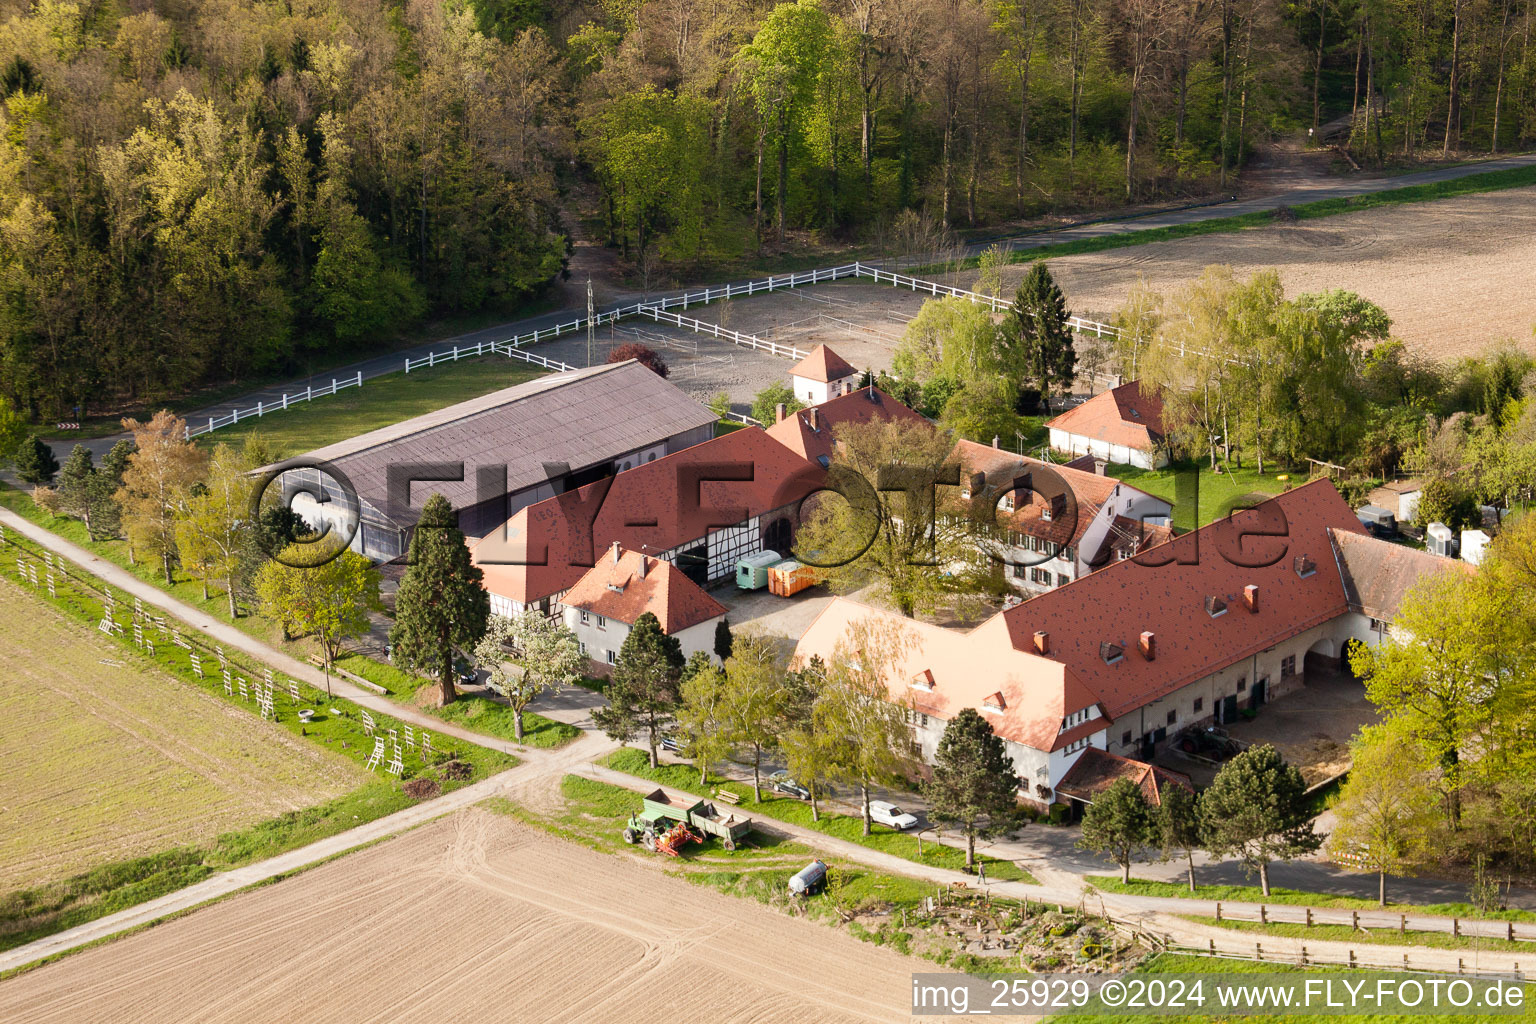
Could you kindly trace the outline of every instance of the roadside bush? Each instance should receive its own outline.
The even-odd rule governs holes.
[[[1068,805],[1063,803],[1053,803],[1050,808],[1048,818],[1049,824],[1058,826],[1065,825],[1070,821],[1070,809]]]

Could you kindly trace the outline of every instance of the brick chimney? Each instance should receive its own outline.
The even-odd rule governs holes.
[[[1248,611],[1255,613],[1258,611],[1259,589],[1257,585],[1248,585],[1244,587],[1243,595],[1244,603]]]
[[[1156,651],[1155,642],[1155,633],[1151,631],[1144,631],[1140,633],[1139,644],[1139,648],[1140,652],[1145,659],[1149,661],[1154,660]]]
[[[1036,631],[1033,636],[1034,645],[1037,654],[1042,655],[1049,655],[1049,634],[1045,631]]]
[[[810,428],[814,431],[819,432],[819,418],[817,408],[814,406],[807,410],[807,418]]]
[[[1094,458],[1094,471],[1095,475],[1104,476],[1107,464],[1106,460],[1098,458]]]
[[[995,450],[1000,448],[1000,435],[994,435],[992,442],[992,446]]]
[[[647,572],[647,566],[648,558],[643,552],[639,561],[638,577],[643,580],[646,576]]]
[[[786,403],[778,403],[775,407],[775,422],[780,422],[784,420],[786,413]]]
[[[619,541],[614,541],[611,547],[612,559],[615,564],[619,562],[621,554],[621,546]]]

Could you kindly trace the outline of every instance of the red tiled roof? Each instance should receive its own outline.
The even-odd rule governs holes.
[[[1059,662],[1102,702],[1112,719],[1349,610],[1348,597],[1332,556],[1331,534],[1361,534],[1364,529],[1328,479],[1310,483],[1225,519],[1041,595],[1001,613],[1015,650],[1033,650],[1033,633],[1049,633],[1049,658]],[[1155,657],[1149,661],[1138,652],[1138,638],[1146,630],[1155,635]],[[1228,610],[1214,619],[1205,610],[1207,596],[1224,599]],[[1247,611],[1242,595],[1247,585],[1258,587],[1257,612]],[[1119,646],[1125,653],[1111,665],[1100,654],[1104,642]],[[1303,577],[1296,572],[1295,559],[1309,558],[1315,569]],[[1270,563],[1249,568],[1236,562]],[[1259,536],[1281,530],[1282,536]]]
[[[1063,730],[1063,721],[1071,714],[1097,705],[1097,700],[1062,663],[1012,648],[1001,616],[995,616],[967,633],[906,618],[895,612],[837,597],[818,615],[796,645],[795,662],[802,665],[815,655],[829,662],[855,623],[870,619],[887,621],[912,639],[886,683],[891,700],[948,721],[963,708],[976,708],[1003,738],[1049,752],[1108,726],[1103,716]],[[1002,710],[987,707],[987,702],[1002,694]]]
[[[747,427],[527,507],[472,547],[473,560],[484,570],[487,591],[526,604],[570,589],[616,540],[628,548],[659,553],[705,537],[711,531],[796,502],[816,489],[823,471],[769,437],[761,428]]]
[[[1188,776],[1151,764],[1114,755],[1098,748],[1090,747],[1083,752],[1056,787],[1057,793],[1090,803],[1121,778],[1128,778],[1138,786],[1151,806],[1160,806],[1162,792],[1170,785],[1179,785],[1190,791],[1194,791],[1192,780]]]
[[[1116,515],[1109,533],[1105,539],[1105,545],[1111,551],[1123,550],[1132,556],[1173,539],[1174,535],[1171,527]],[[1112,559],[1105,557],[1103,549],[1093,564],[1107,563]]]
[[[844,424],[869,422],[875,420],[906,420],[919,423],[928,423],[925,417],[874,387],[870,387],[834,398],[818,406],[791,414],[767,428],[768,435],[808,461],[816,462],[820,456],[831,459],[835,430]]]
[[[654,614],[664,633],[673,634],[694,625],[726,614],[728,610],[668,561],[620,549],[616,560],[612,551],[601,558],[560,600],[565,606],[583,609],[632,626],[645,611]]]
[[[961,463],[961,485],[967,487],[971,474],[983,473],[994,497],[998,497],[1020,476],[1029,474],[1031,490],[1028,502],[1018,507],[1011,518],[1010,525],[1013,530],[1059,544],[1076,546],[1100,509],[1119,486],[1136,490],[1118,479],[1042,461],[962,439],[956,443],[952,456]],[[1053,498],[1071,495],[1064,518],[1044,518]]]
[[[1160,396],[1150,391],[1143,392],[1139,381],[1132,381],[1098,395],[1047,422],[1047,427],[1083,437],[1147,451],[1163,438],[1166,432],[1162,422],[1163,404]]]
[[[1329,530],[1329,534],[1351,608],[1370,617],[1390,622],[1394,620],[1408,591],[1423,578],[1450,571],[1473,573],[1476,569],[1466,562],[1438,557],[1425,551],[1362,534]]]
[[[859,372],[858,370],[824,344],[820,344],[790,370],[790,375],[825,383],[845,378]]]

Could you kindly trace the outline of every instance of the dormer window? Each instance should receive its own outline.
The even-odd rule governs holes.
[[[982,710],[993,713],[1000,713],[1005,710],[1006,704],[1002,693],[998,691],[983,699]]]
[[[1004,509],[1008,511],[1014,511],[1016,507],[1015,496],[1013,491],[1009,491],[1003,497],[1002,502]]]
[[[926,669],[912,677],[910,685],[914,688],[922,690],[926,692],[931,692],[934,687],[934,678],[933,673]]]
[[[1124,655],[1124,651],[1122,647],[1107,641],[1100,643],[1100,656],[1105,663],[1111,665],[1121,661]]]
[[[1041,516],[1042,520],[1048,522],[1053,520],[1053,508],[1050,504],[1046,504],[1042,509]]]
[[[1304,579],[1312,575],[1318,570],[1315,561],[1306,555],[1297,555],[1293,562],[1294,569],[1298,577]]]
[[[821,466],[823,468],[829,468],[830,464],[830,459],[827,454],[817,455],[817,461]]]
[[[1226,613],[1228,609],[1226,600],[1218,596],[1211,595],[1206,597],[1205,602],[1205,609],[1208,615],[1212,618],[1217,618]]]

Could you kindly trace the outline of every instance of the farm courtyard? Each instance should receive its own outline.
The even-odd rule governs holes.
[[[126,656],[121,648],[90,629],[74,623],[8,580],[0,580],[0,664],[6,665],[4,686],[0,688],[0,768],[0,894],[63,878],[99,865],[213,839],[219,834],[329,799],[358,787],[368,776],[349,762]]]
[[[363,851],[9,980],[0,986],[0,1020],[105,1024],[142,1019],[146,1007],[156,1007],[157,1021],[395,1021],[490,1020],[560,1022],[606,1021],[663,1015],[678,1020],[827,1024],[908,1019],[913,960],[822,925],[658,873],[653,867],[558,840],[503,816],[471,809]]]

